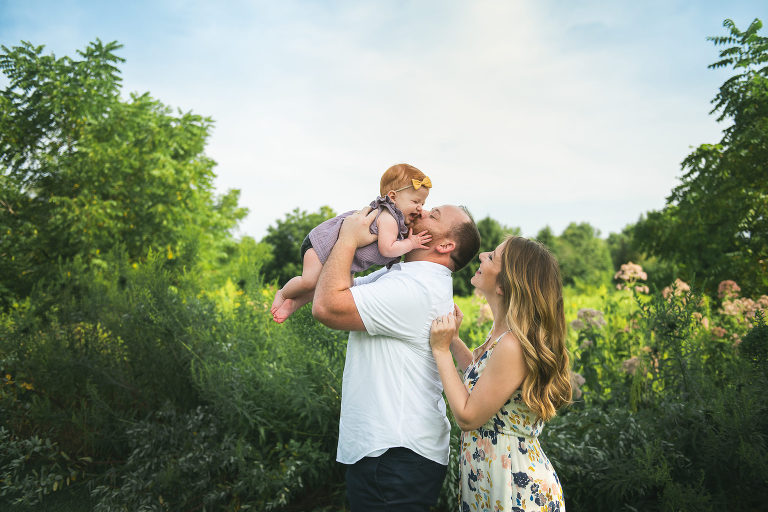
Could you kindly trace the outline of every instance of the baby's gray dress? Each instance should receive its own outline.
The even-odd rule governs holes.
[[[338,238],[343,219],[356,212],[352,210],[341,214],[324,222],[311,230],[307,237],[320,260],[324,264]],[[392,258],[383,256],[379,251],[377,241],[357,249],[353,261],[351,269],[353,273],[359,272],[367,269],[374,265],[384,265],[388,267],[400,261],[400,257]],[[408,234],[408,229],[405,225],[404,215],[388,196],[378,197],[370,203],[370,208],[379,210],[370,227],[370,233],[378,235],[377,219],[385,207],[396,220],[398,225],[398,241],[406,238]]]

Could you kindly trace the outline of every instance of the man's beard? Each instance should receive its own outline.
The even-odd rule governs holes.
[[[435,232],[434,230],[429,230],[424,224],[421,218],[416,218],[410,226],[413,234],[417,234],[423,231],[427,231],[432,236],[432,240],[424,245],[431,247],[434,242],[439,239],[445,238],[444,234]]]

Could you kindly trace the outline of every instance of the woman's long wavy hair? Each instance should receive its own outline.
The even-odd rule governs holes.
[[[506,324],[520,342],[524,353],[524,360],[528,371],[522,386],[522,398],[532,411],[545,421],[553,417],[558,408],[571,402],[571,390],[569,357],[565,342],[566,330],[561,275],[557,260],[541,243],[521,237],[513,236],[507,238],[502,252],[500,272],[497,279],[502,292],[503,302],[506,306]]]

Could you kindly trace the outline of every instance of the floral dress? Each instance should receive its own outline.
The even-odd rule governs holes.
[[[544,422],[534,414],[523,401],[519,388],[494,416],[483,426],[475,430],[462,432],[460,442],[460,512],[487,511],[518,511],[565,512],[561,485],[553,467],[541,448],[538,438]],[[501,338],[500,336],[478,360],[469,365],[464,374],[464,382],[471,393],[485,367],[493,349]]]

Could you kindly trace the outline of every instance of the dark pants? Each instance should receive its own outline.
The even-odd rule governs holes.
[[[427,512],[431,506],[435,505],[448,467],[425,458],[406,448],[399,447],[389,449],[379,457],[365,457],[353,465],[348,465],[346,474],[347,494],[353,512],[397,511],[401,512]]]

